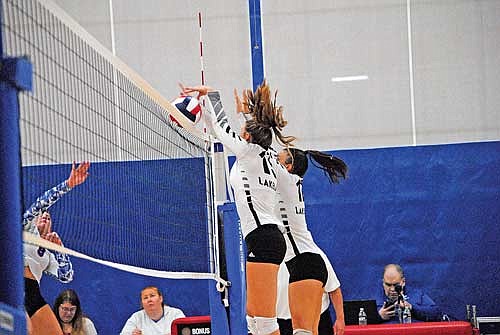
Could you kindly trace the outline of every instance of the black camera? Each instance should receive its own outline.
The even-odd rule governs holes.
[[[400,284],[396,284],[394,287],[395,290],[398,295],[401,294],[401,293],[403,289],[402,285]]]
[[[388,308],[392,306],[396,303],[397,299],[395,300],[387,300],[384,302],[384,306],[382,307],[387,308]]]

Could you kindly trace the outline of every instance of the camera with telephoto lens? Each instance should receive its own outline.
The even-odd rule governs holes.
[[[402,285],[400,284],[396,284],[394,287],[395,290],[398,295],[401,294],[401,293],[403,289]]]

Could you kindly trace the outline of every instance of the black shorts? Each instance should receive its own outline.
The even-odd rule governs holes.
[[[314,279],[322,282],[323,286],[325,285],[328,278],[328,272],[324,261],[321,255],[313,253],[307,252],[298,255],[285,263],[290,274],[289,283],[310,279]]]
[[[40,288],[38,282],[35,280],[27,278],[24,278],[25,284],[25,308],[30,318],[42,307],[47,304],[40,292]]]
[[[283,234],[279,229],[277,225],[271,224],[266,224],[256,228],[246,236],[245,240],[247,248],[247,262],[264,263],[269,263],[278,265],[281,264],[284,259],[286,251],[286,242]]]

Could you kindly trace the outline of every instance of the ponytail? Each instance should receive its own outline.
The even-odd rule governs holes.
[[[310,150],[305,151],[310,157],[313,165],[323,170],[329,177],[332,183],[339,183],[341,178],[346,179],[347,175],[348,168],[345,162],[339,158],[335,156],[318,151]]]
[[[348,168],[345,162],[339,158],[335,156],[318,151],[312,150],[308,150],[304,151],[296,148],[286,148],[289,154],[286,163],[292,164],[291,173],[303,177],[308,169],[308,156],[315,167],[321,168],[329,178],[332,183],[339,183],[340,178],[346,179]]]

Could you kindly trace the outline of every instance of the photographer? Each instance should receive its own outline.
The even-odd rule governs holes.
[[[411,312],[412,321],[440,321],[442,314],[439,307],[435,303],[429,296],[419,290],[415,289],[409,290],[406,285],[403,269],[398,264],[389,264],[384,267],[383,278],[383,295],[377,296],[377,302],[378,312],[381,319],[380,321],[384,323],[399,323],[400,319],[398,313],[398,305],[401,313],[407,305]]]

